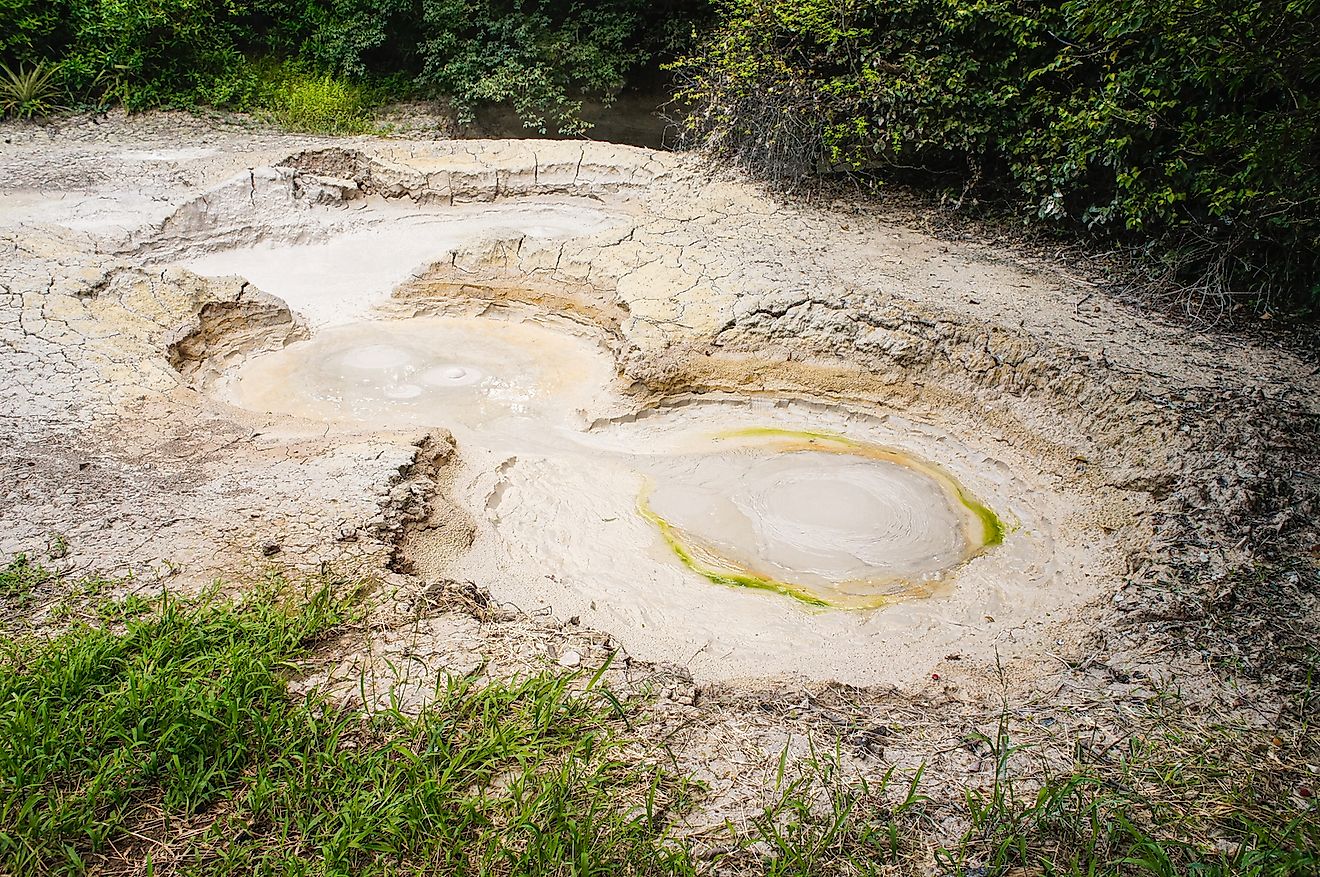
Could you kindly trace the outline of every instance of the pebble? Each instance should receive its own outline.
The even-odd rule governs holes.
[[[561,654],[558,660],[559,665],[566,668],[573,668],[578,667],[581,663],[581,656],[578,652],[569,650]]]

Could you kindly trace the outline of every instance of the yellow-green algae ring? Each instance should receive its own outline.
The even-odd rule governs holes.
[[[842,453],[890,462],[920,471],[937,482],[980,522],[982,530],[978,552],[1002,543],[1006,530],[998,515],[964,488],[955,478],[940,467],[910,454],[882,446],[858,441],[835,433],[800,431],[767,427],[755,427],[716,433],[712,440],[760,438],[795,440],[799,445],[779,448],[785,451],[809,449],[825,452]]]
[[[666,543],[684,565],[716,584],[765,590],[791,597],[811,606],[829,608],[832,604],[790,583],[748,572],[740,572],[706,564],[696,556],[700,549],[688,547],[681,537],[679,531],[651,508],[648,501],[652,486],[649,480],[639,496],[638,508],[641,515],[657,527]]]
[[[640,493],[638,502],[639,514],[657,528],[668,546],[683,564],[714,584],[763,590],[791,597],[811,607],[826,608],[876,609],[900,600],[929,594],[924,582],[902,581],[905,587],[897,593],[866,595],[841,594],[839,599],[827,600],[801,586],[743,568],[718,554],[703,550],[699,543],[684,541],[683,532],[650,508],[649,497],[653,486],[649,479]],[[961,504],[979,524],[981,530],[979,543],[962,562],[1003,541],[1005,529],[997,514],[977,499],[942,468],[896,450],[851,439],[837,434],[759,427],[722,432],[711,437],[716,442],[733,439],[770,439],[783,452],[804,450],[848,454],[892,463],[914,469],[933,479]]]

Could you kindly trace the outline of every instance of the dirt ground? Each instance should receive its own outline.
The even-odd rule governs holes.
[[[617,652],[608,676],[620,691],[656,693],[652,737],[708,789],[688,831],[698,839],[750,814],[769,793],[781,750],[800,757],[811,739],[840,740],[848,770],[866,778],[927,765],[927,781],[950,792],[943,833],[958,833],[957,790],[985,783],[995,768],[976,732],[993,735],[1003,717],[1043,763],[1106,750],[1147,723],[1172,690],[1183,714],[1277,736],[1299,726],[1294,699],[1317,606],[1320,363],[1271,342],[1184,326],[1124,303],[1074,272],[981,240],[941,240],[876,210],[784,205],[738,179],[708,176],[697,157],[594,142],[310,138],[169,113],[0,128],[0,553],[27,553],[76,574],[124,577],[141,592],[249,582],[276,572],[369,581],[373,614],[311,662],[294,687],[423,704],[440,673],[510,675],[547,668],[595,667]],[[213,392],[235,366],[357,311],[380,318],[447,313],[563,325],[613,356],[618,386],[598,422],[627,425],[701,405],[770,405],[909,424],[981,490],[1021,506],[1022,531],[1049,532],[1019,563],[986,572],[986,595],[1011,580],[1027,598],[898,608],[887,627],[808,615],[777,597],[692,583],[692,608],[663,604],[647,628],[623,591],[605,598],[588,565],[563,564],[512,524],[482,511],[493,489],[508,460],[470,450],[445,427],[369,429],[238,409]],[[361,249],[332,274],[300,269],[306,249],[346,242]],[[784,632],[772,649],[738,633],[743,618]],[[55,624],[38,610],[22,624]]]

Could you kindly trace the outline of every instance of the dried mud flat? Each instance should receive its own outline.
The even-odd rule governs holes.
[[[551,667],[595,667],[617,651],[608,679],[621,691],[657,690],[652,738],[708,788],[689,832],[695,836],[753,812],[768,792],[781,750],[803,754],[808,736],[842,741],[848,771],[873,777],[922,765],[952,797],[995,770],[975,732],[992,734],[1002,716],[1046,758],[1069,759],[1079,745],[1101,754],[1149,719],[1151,703],[1176,688],[1183,709],[1275,735],[1297,724],[1285,705],[1315,621],[1320,372],[1315,361],[1267,343],[1180,327],[1124,306],[1063,269],[981,243],[941,240],[875,214],[826,207],[786,207],[739,180],[708,178],[697,158],[591,142],[324,139],[274,134],[164,114],[4,129],[0,158],[0,552],[27,552],[78,573],[124,578],[143,592],[252,581],[274,572],[368,581],[372,615],[312,660],[294,686],[422,705],[443,673],[506,676]],[[1005,544],[976,558],[932,595],[870,612],[811,610],[783,596],[710,583],[674,561],[602,464],[591,461],[603,446],[635,453],[686,427],[836,431],[906,448],[946,468],[1008,522]],[[234,377],[245,363],[346,323],[460,318],[554,332],[609,364],[597,387],[575,385],[564,417],[598,444],[577,458],[557,456],[512,431],[485,442],[462,422],[337,420],[279,407],[287,388],[274,382],[264,404],[231,405]],[[30,608],[22,624],[56,624]]]

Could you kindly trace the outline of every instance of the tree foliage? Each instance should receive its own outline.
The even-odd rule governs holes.
[[[274,88],[261,79],[273,66],[253,62],[273,58],[307,76],[329,74],[347,84],[375,83],[398,95],[448,96],[466,119],[483,103],[509,103],[530,128],[576,134],[585,127],[577,111],[585,95],[607,101],[690,31],[689,22],[706,8],[705,0],[558,2],[554,0],[0,0],[0,63],[58,62],[66,89],[75,94],[137,108],[204,103],[239,107],[283,87],[284,76]]]
[[[1313,303],[1320,299],[1320,8],[1316,0],[862,0],[725,0],[720,25],[702,47],[678,65],[689,140],[772,181],[787,182],[816,171],[842,169],[951,187],[960,197],[1011,203],[1035,220],[1142,247],[1173,277],[1207,294],[1249,291],[1266,299],[1280,292]]]

